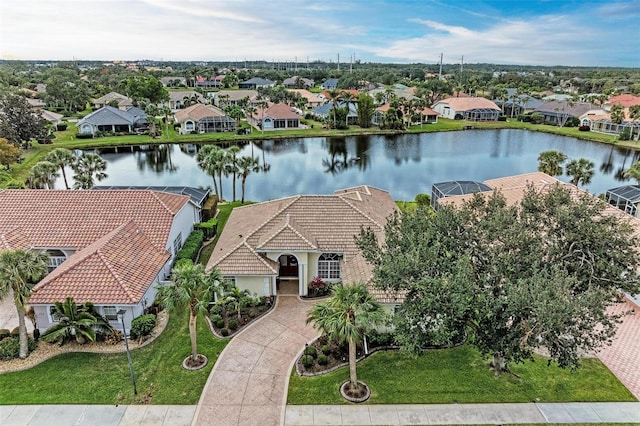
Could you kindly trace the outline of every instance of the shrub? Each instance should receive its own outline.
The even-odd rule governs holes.
[[[76,138],[79,139],[89,139],[93,138],[93,135],[90,133],[78,133],[77,135],[76,133]]]
[[[224,321],[221,317],[221,319],[217,320],[214,325],[218,328],[220,329],[224,328]]]
[[[20,357],[19,356],[20,344],[18,336],[10,336],[6,337],[0,341],[0,359],[4,360],[8,360]],[[34,351],[36,344],[32,338],[28,338],[28,346],[29,352]]]
[[[429,206],[431,201],[431,199],[429,195],[428,194],[420,193],[421,194],[417,194],[415,198],[415,202],[421,207],[425,208]]]
[[[207,221],[195,225],[195,229],[200,230],[204,233],[204,238],[209,239],[213,238],[216,234],[218,221],[217,218],[212,218]]]
[[[619,135],[619,140],[625,141],[631,139],[631,133],[629,128],[627,127],[625,127]]]
[[[590,131],[590,126],[586,125],[583,125],[579,126],[579,131]]]
[[[234,319],[230,319],[228,323],[229,325],[229,329],[234,330],[236,330],[238,327],[238,321]]]
[[[176,256],[176,261],[183,259],[189,259],[194,262],[196,261],[199,250],[201,247],[204,239],[204,235],[203,231],[199,230],[194,230],[189,236],[186,240],[182,248],[178,252]]]
[[[149,335],[153,330],[157,324],[157,320],[155,316],[151,314],[144,314],[132,320],[131,324],[130,333],[131,337],[135,339],[141,338]]]
[[[503,122],[507,121],[507,116],[506,116],[503,115],[499,116],[497,121]]]
[[[534,124],[542,124],[544,121],[544,115],[537,113],[532,113],[530,117],[530,122]]]
[[[56,125],[57,132],[58,131],[63,131],[67,129],[68,125],[69,124],[65,122],[61,122]]]
[[[123,333],[118,330],[113,329],[110,333],[109,333],[105,336],[104,341],[108,344],[113,345],[117,344],[122,341],[123,337]]]
[[[2,340],[6,337],[10,336],[11,333],[10,330],[6,329],[0,329],[0,341]]]
[[[314,362],[314,358],[312,356],[308,355],[305,355],[301,357],[301,361],[302,365],[306,368],[308,368],[312,367]]]
[[[305,354],[314,358],[317,356],[317,351],[315,346],[309,346],[305,348]]]
[[[214,325],[217,324],[218,321],[222,320],[222,319],[221,315],[217,314],[211,314],[210,316],[210,320]]]
[[[319,354],[321,355],[318,355],[317,361],[319,365],[323,365],[323,366],[328,364],[328,359],[327,355],[323,354]]]
[[[220,332],[222,336],[226,337],[227,336],[229,335],[229,330],[226,328],[221,328]]]
[[[321,350],[322,354],[327,355],[329,355],[331,353],[331,349],[329,345],[323,345],[321,348]]]
[[[394,343],[394,337],[392,333],[388,332],[380,332],[373,330],[368,336],[369,342],[374,345],[383,346],[390,345]]]

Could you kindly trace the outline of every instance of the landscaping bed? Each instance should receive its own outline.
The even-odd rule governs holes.
[[[232,337],[251,323],[265,314],[272,309],[275,304],[272,297],[264,297],[254,298],[247,301],[247,306],[241,307],[239,314],[236,309],[224,304],[217,304],[212,306],[208,318],[212,331],[216,337],[224,338],[225,337]]]

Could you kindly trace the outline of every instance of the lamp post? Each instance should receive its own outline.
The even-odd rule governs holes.
[[[129,370],[134,392],[134,395],[137,395],[137,391],[132,362],[132,361],[128,345],[128,341],[125,328],[124,320],[124,316],[126,312],[124,309],[120,309],[117,313],[117,318],[121,321],[124,338],[125,345],[128,362]]]

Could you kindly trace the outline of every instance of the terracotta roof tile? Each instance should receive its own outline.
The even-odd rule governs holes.
[[[190,119],[198,121],[208,117],[225,117],[226,115],[222,110],[214,106],[197,103],[186,108],[182,109],[176,111],[175,116],[177,122],[181,123],[188,119]]]
[[[442,103],[451,105],[456,111],[464,111],[482,108],[487,108],[497,110],[501,109],[492,101],[488,99],[480,97],[451,97],[441,100],[435,104]]]

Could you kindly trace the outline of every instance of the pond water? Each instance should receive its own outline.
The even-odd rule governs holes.
[[[607,189],[626,184],[622,172],[640,158],[640,152],[563,136],[520,130],[468,130],[464,131],[387,136],[359,136],[339,138],[304,138],[241,143],[241,155],[254,155],[267,170],[247,177],[246,200],[261,201],[299,194],[329,194],[338,189],[364,184],[375,186],[389,191],[395,200],[413,200],[417,193],[431,193],[432,183],[454,180],[473,180],[478,181],[536,171],[538,154],[552,149],[564,152],[570,159],[583,157],[595,162],[596,174],[586,189],[595,194],[604,193]],[[212,187],[212,179],[198,167],[195,160],[197,146],[182,144],[151,147],[146,150],[131,147],[95,150],[108,162],[107,171],[108,177],[97,185],[158,185]],[[232,178],[223,178],[223,195],[225,199],[232,199]],[[57,179],[56,188],[64,188],[63,180]],[[237,182],[237,198],[240,199],[240,178]],[[569,181],[568,176],[560,176],[561,181]]]

